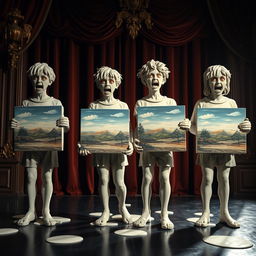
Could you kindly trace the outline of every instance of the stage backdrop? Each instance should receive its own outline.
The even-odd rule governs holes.
[[[23,62],[24,72],[35,62],[47,62],[54,70],[56,74],[56,80],[50,88],[49,93],[62,101],[65,109],[65,114],[70,120],[70,130],[65,136],[65,151],[59,154],[60,167],[54,170],[54,193],[59,194],[97,194],[97,174],[92,164],[92,156],[84,157],[79,156],[77,152],[77,144],[79,140],[80,120],[80,109],[88,107],[89,103],[96,99],[100,96],[94,82],[93,75],[98,67],[106,65],[118,70],[124,76],[116,95],[119,99],[126,102],[130,108],[132,128],[136,128],[133,113],[135,102],[146,94],[146,90],[136,76],[138,69],[149,60],[154,59],[164,62],[171,71],[170,77],[162,89],[162,94],[175,99],[178,105],[186,105],[186,115],[190,117],[195,103],[202,95],[202,73],[208,65],[219,64],[225,65],[231,62],[223,53],[229,51],[224,45],[214,28],[210,16],[209,7],[205,1],[175,0],[168,1],[164,0],[150,1],[148,11],[152,16],[153,27],[148,31],[143,23],[137,39],[130,38],[124,24],[118,30],[115,26],[116,14],[119,10],[118,1],[111,0],[77,1],[66,1],[56,0],[47,2],[45,8],[50,7],[46,20],[42,17],[37,16],[37,23],[44,24],[37,36],[34,30],[35,39],[25,53]],[[199,194],[201,177],[201,173],[199,167],[195,165],[195,145],[193,136],[187,133],[187,145],[188,151],[174,154],[175,166],[172,170],[170,179],[172,187],[172,193],[177,195],[190,194]],[[132,156],[128,157],[129,165],[126,169],[125,181],[129,195],[135,195],[140,193],[142,173],[138,165],[138,156],[135,151]],[[153,193],[158,193],[159,185],[157,167],[153,183]],[[27,16],[31,17],[34,10],[23,5],[20,0],[18,7],[22,7]],[[28,87],[25,97],[28,97],[31,93],[29,80],[25,80],[23,85]],[[111,182],[111,192],[115,191]]]

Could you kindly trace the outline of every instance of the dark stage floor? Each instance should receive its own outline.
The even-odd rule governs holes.
[[[175,226],[175,230],[167,231],[160,229],[159,220],[159,214],[154,212],[160,208],[159,197],[152,197],[152,216],[155,220],[142,229],[149,234],[144,237],[125,237],[114,234],[115,230],[127,228],[132,228],[118,221],[118,226],[112,227],[99,227],[91,226],[90,223],[97,218],[89,216],[89,213],[101,211],[101,205],[99,197],[95,196],[55,196],[52,200],[52,216],[70,217],[72,222],[51,227],[39,226],[33,224],[23,227],[19,227],[19,232],[15,234],[6,236],[0,236],[0,256],[25,255],[51,256],[56,255],[63,256],[70,255],[74,256],[79,255],[85,255],[110,256],[119,255],[124,256],[139,255],[148,256],[155,255],[159,256],[168,255],[205,255],[209,256],[216,255],[234,255],[238,256],[245,255],[256,255],[256,250],[255,246],[256,242],[256,201],[252,200],[230,200],[230,212],[233,217],[239,220],[241,224],[241,228],[237,229],[231,229],[219,223],[214,227],[204,229],[196,228],[193,223],[186,220],[187,218],[196,217],[194,213],[201,211],[201,203],[200,198],[190,197],[172,197],[169,206],[169,210],[175,212],[170,217]],[[27,207],[27,196],[0,196],[0,228],[18,228],[13,222],[12,216],[20,214],[24,214]],[[227,249],[210,245],[203,242],[201,237],[209,235],[218,235],[241,236],[251,241],[255,245],[248,249]],[[52,245],[45,241],[47,237],[66,234],[83,236],[83,242],[73,245]],[[128,208],[131,214],[141,214],[141,197],[127,197],[127,204],[132,204]],[[218,223],[218,200],[213,198],[211,204],[211,212],[215,216],[211,218],[211,222]],[[117,200],[113,195],[110,199],[111,208],[113,214],[118,214],[117,209]]]

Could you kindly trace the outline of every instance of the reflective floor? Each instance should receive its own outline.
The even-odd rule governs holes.
[[[98,227],[92,226],[89,224],[97,218],[88,214],[101,211],[101,205],[99,197],[95,196],[53,196],[51,207],[53,216],[58,216],[71,218],[71,222],[53,227],[48,227],[31,224],[25,227],[19,227],[19,232],[12,235],[0,236],[0,252],[1,256],[24,255],[28,256],[32,255],[49,256],[57,255],[62,256],[70,255],[74,256],[79,255],[85,255],[110,256],[119,255],[124,256],[139,255],[156,256],[170,255],[205,255],[209,256],[216,255],[256,255],[256,200],[230,200],[230,213],[234,218],[239,220],[241,224],[241,228],[237,229],[232,229],[218,223],[218,210],[219,204],[217,198],[213,198],[211,202],[211,212],[214,216],[210,219],[216,226],[203,229],[194,227],[193,223],[186,220],[188,218],[196,217],[194,214],[201,211],[201,202],[199,197],[172,197],[170,201],[169,208],[174,214],[169,216],[175,225],[175,229],[167,231],[160,229],[159,220],[159,214],[155,212],[160,209],[159,197],[153,197],[151,207],[154,220],[144,228],[140,229],[147,232],[147,236],[143,237],[125,237],[114,234],[114,231],[131,227],[118,221],[118,226],[110,227]],[[12,216],[22,214],[24,214],[27,207],[27,196],[0,196],[0,228],[18,228],[13,222]],[[247,249],[227,249],[207,244],[202,241],[202,238],[211,235],[241,236],[251,241],[255,245]],[[83,237],[83,242],[72,245],[57,245],[49,244],[46,240],[48,237],[58,235],[77,235]],[[128,208],[131,214],[140,214],[142,204],[141,197],[127,197],[127,204],[132,204]],[[117,209],[117,200],[113,195],[110,199],[110,203],[113,214],[118,214]],[[39,198],[38,209],[41,203]]]

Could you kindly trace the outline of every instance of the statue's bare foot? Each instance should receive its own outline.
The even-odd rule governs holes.
[[[94,223],[94,224],[98,226],[102,226],[106,225],[106,224],[108,221],[110,217],[110,212],[108,211],[103,211],[103,212],[100,218],[97,219]]]
[[[18,220],[17,224],[20,226],[25,226],[29,224],[31,222],[35,220],[36,216],[35,212],[28,211],[24,217]]]
[[[132,217],[129,213],[126,207],[124,207],[119,210],[119,211],[122,216],[122,219],[124,223],[128,224],[132,223]]]
[[[55,226],[57,223],[49,213],[45,214],[43,216],[43,224],[46,226]]]
[[[240,223],[232,218],[229,213],[225,213],[227,214],[222,214],[220,217],[220,222],[224,223],[228,226],[232,228],[240,228]]]
[[[173,229],[174,227],[174,225],[171,221],[168,216],[164,216],[166,217],[161,217],[161,228],[164,229]]]
[[[137,227],[145,227],[148,221],[149,223],[150,219],[150,214],[146,213],[148,214],[142,214],[141,217],[134,222],[133,225]]]
[[[200,218],[195,222],[195,226],[202,227],[207,227],[210,221],[210,212],[204,212]]]

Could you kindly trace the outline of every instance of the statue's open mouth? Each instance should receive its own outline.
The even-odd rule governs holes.
[[[222,90],[223,88],[223,86],[221,85],[217,85],[213,88],[216,90]]]
[[[104,90],[104,92],[111,92],[111,88],[107,87],[105,87]]]

